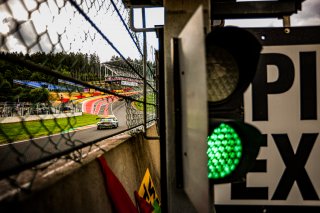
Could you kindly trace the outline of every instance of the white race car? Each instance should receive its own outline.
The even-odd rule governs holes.
[[[109,128],[117,128],[119,125],[119,123],[116,117],[114,116],[110,116],[109,114],[109,116],[101,118],[99,118],[100,120],[97,124],[97,130],[99,130]]]

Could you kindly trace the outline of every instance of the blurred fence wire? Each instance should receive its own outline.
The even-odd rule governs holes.
[[[8,188],[20,191],[30,191],[34,186],[35,177],[45,170],[50,170],[52,164],[62,160],[70,160],[81,163],[90,150],[101,147],[97,144],[105,139],[117,136],[123,133],[134,134],[141,131],[145,131],[146,123],[156,122],[158,118],[158,89],[156,61],[147,61],[147,65],[143,67],[143,36],[134,32],[129,27],[130,9],[125,8],[121,0],[80,0],[76,1],[52,0],[9,0],[0,2],[0,164],[0,200],[5,199]],[[111,130],[101,131],[97,130],[97,123],[99,119],[113,115],[118,119],[118,127]],[[146,111],[146,119],[143,118]]]

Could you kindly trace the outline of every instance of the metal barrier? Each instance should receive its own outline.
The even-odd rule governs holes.
[[[61,1],[57,0],[29,1],[7,0],[0,3],[0,61],[0,187],[0,201],[6,198],[7,186],[22,191],[32,191],[35,176],[45,169],[50,169],[52,165],[59,160],[66,159],[81,163],[82,159],[86,156],[86,152],[94,147],[99,149],[98,142],[125,133],[130,134],[145,131],[146,123],[157,121],[158,109],[158,96],[156,76],[156,61],[149,61],[143,67],[143,54],[141,50],[142,36],[130,30],[128,26],[130,22],[129,10],[125,8],[121,0],[101,0]],[[96,123],[100,117],[106,117],[111,114],[115,115],[119,120],[119,128],[112,130],[100,131],[96,129]]]

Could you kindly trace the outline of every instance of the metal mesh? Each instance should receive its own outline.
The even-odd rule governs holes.
[[[131,31],[128,26],[129,20],[129,12],[120,0],[80,0],[76,1],[50,0],[10,0],[0,2],[0,164],[0,201],[8,195],[8,190],[29,191],[35,188],[36,176],[40,173],[50,173],[54,165],[63,164],[67,161],[74,161],[81,164],[91,150],[102,149],[99,144],[102,140],[115,137],[125,133],[133,134],[140,131],[145,131],[145,127],[152,121],[157,121],[157,98],[155,70],[155,61],[149,61],[143,70],[142,34]],[[97,123],[99,118],[115,115],[120,123],[118,128],[102,131],[97,130]]]

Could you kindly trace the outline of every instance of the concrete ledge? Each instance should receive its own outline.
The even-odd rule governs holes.
[[[110,198],[105,189],[104,181],[97,157],[103,155],[112,171],[118,177],[134,204],[134,190],[138,190],[147,168],[149,169],[157,193],[160,197],[160,147],[159,140],[151,140],[149,141],[144,138],[143,133],[131,136],[126,134],[119,135],[105,140],[84,149],[79,152],[73,153],[63,159],[59,159],[54,162],[48,162],[47,165],[41,165],[35,169],[26,171],[20,174],[16,178],[20,187],[15,186],[8,180],[0,180],[0,212],[29,212],[38,213],[42,212],[51,213],[74,212],[80,213],[85,212],[99,213],[112,212]],[[148,129],[148,136],[157,136],[156,127],[155,124]]]

